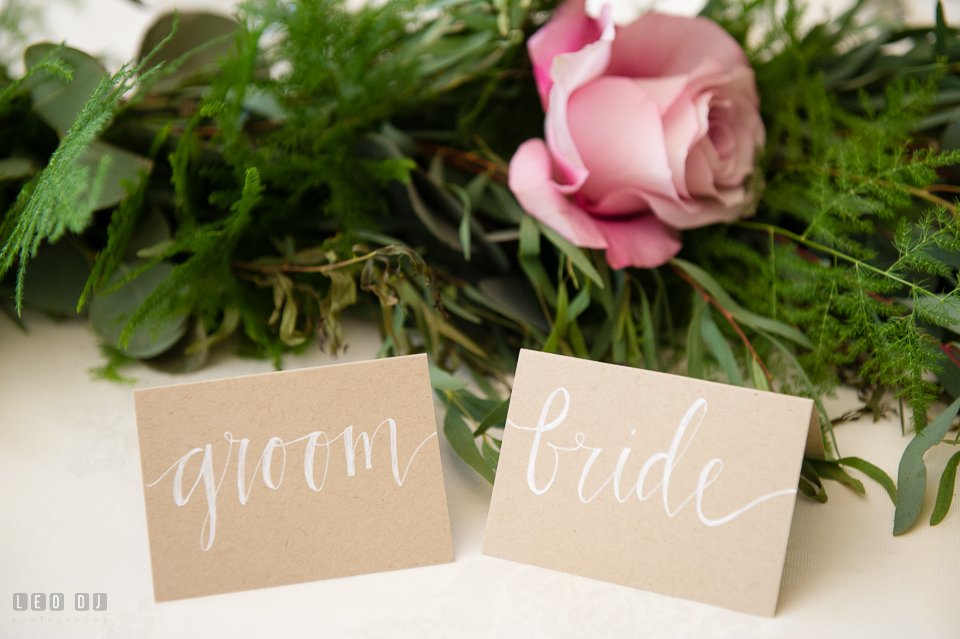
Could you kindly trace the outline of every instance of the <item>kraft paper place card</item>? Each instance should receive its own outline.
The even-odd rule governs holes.
[[[775,613],[803,454],[812,427],[818,435],[809,439],[815,452],[820,432],[811,400],[585,360],[524,350],[520,355],[485,534],[484,554],[765,616]]]
[[[426,355],[419,355],[155,388],[134,391],[155,601],[162,601],[450,562],[454,559]]]

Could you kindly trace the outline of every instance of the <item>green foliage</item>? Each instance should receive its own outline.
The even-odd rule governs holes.
[[[960,452],[956,452],[948,461],[941,478],[934,510],[931,516],[930,525],[935,526],[942,522],[948,513],[952,504],[958,466],[960,466]]]
[[[886,82],[861,84],[857,102],[844,101],[829,86],[872,65],[869,56],[890,40],[889,33],[840,54],[865,33],[851,21],[852,14],[803,34],[799,30],[799,8],[791,4],[783,21],[753,54],[769,141],[763,162],[767,179],[756,222],[741,223],[738,228],[712,230],[703,241],[710,250],[704,264],[718,280],[754,311],[793,324],[810,337],[813,347],[798,359],[818,385],[826,390],[836,379],[835,368],[852,366],[864,383],[893,387],[914,409],[916,429],[923,430],[927,406],[937,397],[937,387],[922,376],[939,370],[943,357],[925,325],[947,323],[950,310],[957,308],[955,287],[949,283],[953,267],[944,257],[960,250],[956,208],[927,189],[940,179],[937,171],[956,164],[960,157],[955,151],[936,153],[914,131],[942,94],[939,82],[947,77],[931,52],[927,60],[918,60],[915,50],[900,59],[884,54],[884,62],[891,71]],[[772,5],[763,2],[746,5],[742,14],[714,5],[714,14],[741,19],[742,27],[755,21],[749,15],[771,17]],[[909,72],[921,61],[926,65],[926,76]],[[898,70],[903,72],[898,80],[888,78]],[[879,104],[870,92],[879,91]],[[929,201],[939,206],[924,210]]]
[[[237,25],[197,13],[184,18],[187,25],[215,24],[213,40],[194,27],[178,33],[167,16],[150,31],[144,49],[156,50],[167,71],[152,75],[126,70],[102,80],[55,151],[25,164],[0,142],[11,180],[0,177],[0,198],[13,193],[1,231],[0,271],[23,270],[40,245],[70,233],[94,265],[79,304],[117,355],[192,357],[235,335],[241,353],[280,360],[315,340],[333,353],[343,346],[342,314],[351,311],[377,319],[382,337],[381,357],[418,353],[430,355],[432,382],[447,409],[444,431],[457,454],[489,481],[494,479],[517,351],[528,348],[813,397],[830,459],[805,461],[799,490],[825,502],[824,480],[837,481],[858,492],[867,490],[850,468],[881,484],[902,514],[916,505],[915,490],[898,490],[884,471],[856,457],[840,457],[821,395],[843,381],[892,391],[912,408],[917,437],[938,444],[926,410],[941,396],[960,323],[956,271],[960,264],[958,205],[943,197],[960,182],[954,168],[960,157],[960,39],[944,24],[912,31],[858,23],[859,5],[837,20],[802,31],[802,8],[795,2],[712,0],[705,10],[745,45],[755,71],[768,139],[752,183],[761,195],[754,220],[684,232],[684,252],[663,269],[611,271],[601,252],[580,249],[524,212],[506,187],[507,159],[524,139],[542,135],[543,115],[523,43],[536,27],[530,17],[556,2],[470,0],[427,4],[401,0],[348,12],[335,0],[250,0],[242,5]],[[116,199],[98,202],[89,171],[77,162],[91,145],[153,159],[149,176],[130,178]],[[22,82],[0,85],[0,122],[43,118],[42,98]],[[39,65],[48,76],[70,72],[52,53]],[[124,184],[101,163],[104,189]],[[141,89],[120,109],[119,95],[138,82]],[[892,54],[882,45],[907,41],[908,53]],[[478,393],[450,373],[468,370]],[[119,377],[112,363],[102,375]]]
[[[138,77],[147,78],[156,70],[147,71],[141,66],[126,66],[116,73],[103,75],[82,107],[46,166],[21,191],[7,212],[0,228],[0,278],[17,263],[15,302],[18,315],[21,309],[26,265],[36,254],[43,241],[55,242],[67,232],[80,233],[90,224],[93,211],[101,205],[100,195],[114,156],[104,153],[99,154],[95,175],[90,175],[87,158],[96,137],[110,121],[122,96],[137,84]],[[0,104],[21,89],[26,80],[45,76],[44,80],[59,81],[72,78],[73,70],[57,58],[60,51],[53,46],[32,66],[23,80],[13,83],[0,94]]]
[[[923,458],[926,451],[940,443],[949,431],[953,420],[960,409],[960,399],[958,399],[933,420],[927,429],[917,434],[907,447],[901,460],[898,473],[898,481],[899,493],[893,531],[894,535],[902,534],[910,528],[919,516],[926,485],[927,470]]]
[[[796,351],[779,348],[782,361],[794,361],[795,378],[786,386],[808,393],[828,390],[842,377],[873,388],[890,388],[912,408],[917,439],[935,446],[945,434],[939,417],[937,435],[927,436],[927,411],[941,393],[941,386],[928,380],[951,365],[949,348],[940,345],[957,331],[957,279],[960,227],[956,202],[939,196],[955,178],[954,167],[960,160],[951,133],[956,114],[953,91],[960,83],[952,72],[960,55],[955,32],[946,28],[940,10],[936,27],[906,31],[881,24],[871,32],[855,22],[858,6],[835,22],[800,31],[801,8],[791,3],[778,21],[773,4],[761,1],[744,4],[714,2],[706,9],[744,43],[757,24],[770,26],[758,47],[748,51],[754,64],[769,141],[761,164],[767,180],[755,221],[740,223],[733,228],[704,230],[699,243],[700,265],[749,310],[794,325],[809,337],[813,347]],[[918,514],[923,490],[911,488],[925,469],[913,443],[901,463],[896,533],[906,530]],[[835,469],[808,463],[800,490],[818,500],[827,499],[818,478],[837,478]],[[908,45],[906,53],[892,54],[882,46],[897,42]]]
[[[49,164],[22,193],[5,218],[0,237],[7,238],[0,252],[0,275],[6,273],[15,263],[19,263],[17,282],[17,311],[21,308],[23,280],[27,263],[36,253],[43,240],[54,242],[68,231],[81,232],[89,224],[96,200],[97,187],[88,190],[88,170],[79,164],[80,156],[107,122],[112,114],[112,109],[122,92],[112,90],[116,81],[125,86],[125,77],[105,77],[52,158]]]

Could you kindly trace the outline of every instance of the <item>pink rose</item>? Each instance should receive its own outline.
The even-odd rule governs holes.
[[[524,209],[578,246],[607,249],[607,260],[614,269],[629,266],[651,268],[665,263],[680,250],[679,230],[735,220],[748,213],[754,196],[744,183],[754,169],[754,153],[765,141],[753,73],[740,46],[712,20],[648,13],[623,28],[613,26],[608,6],[598,21],[585,14],[583,0],[568,0],[528,42],[536,82],[546,112],[545,139],[530,139],[521,145],[509,164],[509,185]]]

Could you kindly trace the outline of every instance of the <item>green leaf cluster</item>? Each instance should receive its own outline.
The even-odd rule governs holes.
[[[580,249],[523,211],[507,187],[507,159],[524,139],[542,136],[543,114],[523,43],[556,3],[525,0],[399,1],[348,11],[332,0],[248,0],[235,23],[203,14],[163,17],[148,33],[138,67],[105,76],[88,55],[48,46],[25,79],[0,83],[0,126],[50,153],[27,157],[0,138],[0,199],[8,207],[0,233],[0,271],[13,274],[16,302],[32,303],[24,268],[35,257],[88,262],[86,286],[61,288],[112,349],[100,376],[120,380],[117,368],[130,357],[178,371],[201,365],[209,349],[228,340],[244,354],[271,358],[279,368],[284,354],[316,343],[334,353],[344,345],[343,313],[369,317],[381,327],[380,357],[427,352],[434,388],[447,408],[443,431],[456,453],[489,482],[495,475],[518,349],[528,348],[814,398],[829,458],[806,460],[799,490],[825,502],[825,479],[864,492],[850,468],[880,483],[897,505],[898,531],[918,507],[916,483],[925,449],[905,456],[899,492],[885,472],[857,457],[841,456],[821,396],[843,380],[870,390],[878,400],[889,389],[912,409],[918,442],[937,446],[944,419],[927,424],[926,411],[943,393],[960,394],[958,269],[960,265],[957,162],[960,37],[941,20],[925,31],[859,23],[860,5],[838,19],[804,30],[800,5],[766,0],[712,0],[704,10],[744,44],[756,74],[768,139],[750,186],[758,195],[753,219],[686,232],[682,254],[660,269],[611,271],[602,252]],[[952,494],[957,463],[952,460],[941,479],[941,495]],[[934,523],[943,519],[951,501],[945,495],[936,505]],[[884,46],[907,42],[906,54]]]
[[[802,8],[791,3],[779,22],[776,7],[767,2],[717,3],[706,9],[746,43],[758,24],[768,26],[761,45],[751,50],[769,140],[761,164],[766,181],[755,219],[730,228],[705,230],[698,244],[702,266],[751,311],[794,325],[810,338],[811,348],[794,350],[796,379],[801,371],[822,391],[842,380],[874,389],[881,395],[888,388],[912,409],[916,441],[926,440],[927,411],[942,393],[942,385],[929,381],[950,365],[948,347],[957,327],[957,273],[960,232],[953,171],[960,159],[948,134],[957,115],[951,106],[955,84],[956,32],[945,25],[941,7],[935,27],[907,30],[887,24],[857,24],[859,5],[837,20],[801,31]],[[907,488],[923,462],[906,454],[902,463],[896,532],[903,532],[919,511],[922,493]],[[837,478],[835,469],[809,463],[806,495],[819,495],[817,477]],[[888,44],[906,45],[905,52],[893,53]],[[937,444],[947,432],[938,428]]]

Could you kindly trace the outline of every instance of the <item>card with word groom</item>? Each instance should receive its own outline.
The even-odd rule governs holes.
[[[812,400],[526,350],[520,356],[482,549],[485,554],[765,616],[774,615],[805,446],[823,455]]]
[[[417,355],[134,391],[155,599],[163,601],[454,561],[426,355]]]

